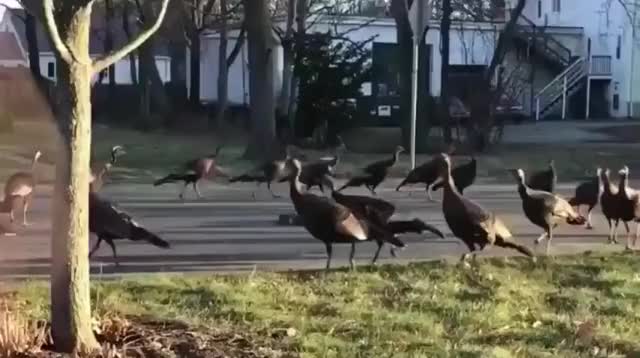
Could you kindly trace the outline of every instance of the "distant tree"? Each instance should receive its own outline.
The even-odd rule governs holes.
[[[482,87],[476,91],[477,95],[472,99],[471,108],[471,121],[468,130],[471,136],[476,150],[482,151],[487,149],[491,141],[490,139],[493,128],[495,116],[495,109],[503,93],[503,80],[499,78],[495,83],[492,83],[496,73],[498,66],[502,64],[507,53],[512,46],[514,36],[516,32],[517,19],[520,17],[526,4],[526,0],[518,0],[516,6],[511,10],[508,21],[500,32],[496,46],[491,60],[484,73]]]
[[[275,104],[274,79],[276,47],[272,27],[268,0],[244,0],[245,20],[249,52],[250,102],[251,130],[251,137],[245,152],[246,158],[265,159],[271,157],[274,150],[277,150],[275,139]]]
[[[229,69],[237,58],[245,42],[246,32],[246,26],[243,19],[241,29],[231,52],[227,56],[228,50],[228,33],[229,28],[233,23],[231,20],[235,18],[233,9],[230,9],[226,0],[220,0],[220,20],[218,25],[220,40],[218,51],[218,58],[217,93],[217,100],[216,113],[214,119],[214,124],[219,124],[225,116],[228,106],[228,83]],[[237,6],[235,11],[239,13]]]
[[[300,79],[299,86],[298,108],[296,120],[296,136],[301,137],[309,137],[319,128],[326,128],[326,138],[321,145],[333,145],[337,143],[337,134],[346,127],[353,125],[356,118],[356,101],[362,96],[361,89],[362,84],[370,80],[371,70],[371,52],[368,48],[374,38],[363,41],[353,42],[345,38],[337,38],[330,33],[314,33],[305,35],[304,42],[296,55],[298,59],[295,74]]]
[[[200,38],[201,34],[210,24],[211,19],[214,17],[214,6],[217,0],[187,0],[183,1],[184,9],[184,16],[185,32],[190,51],[190,79],[189,100],[192,106],[197,107],[200,105],[200,85],[201,73],[200,69],[201,47]]]
[[[445,143],[449,144],[452,143],[452,132],[450,120],[449,106],[450,100],[449,83],[448,79],[450,66],[450,39],[451,17],[453,10],[451,4],[452,0],[442,0],[442,14],[440,30],[441,42],[441,47],[440,49],[442,61],[441,68],[441,86],[440,101],[439,116],[440,123],[443,129]]]
[[[140,97],[138,125],[144,128],[149,127],[156,127],[162,124],[158,120],[168,116],[171,112],[171,104],[166,92],[156,64],[156,48],[154,37],[151,37],[141,45],[138,50],[138,70],[139,75],[138,82]],[[153,23],[152,21],[156,16],[158,2],[154,0],[135,0],[138,24],[140,28],[147,28]]]
[[[94,59],[90,57],[89,46],[92,0],[24,0],[23,2],[32,14],[37,14],[42,19],[53,45],[58,63],[56,90],[56,118],[62,141],[57,151],[56,166],[56,178],[53,195],[52,232],[51,308],[52,336],[56,350],[64,352],[74,352],[78,355],[85,357],[99,348],[92,330],[90,299],[88,250],[89,237],[88,208],[89,186],[89,163],[91,148],[91,106],[90,93],[92,76],[109,67],[135,49],[158,29],[164,17],[169,0],[163,0],[162,7],[155,21],[132,41],[121,48]]]

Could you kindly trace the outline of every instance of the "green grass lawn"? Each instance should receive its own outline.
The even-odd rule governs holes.
[[[587,357],[596,352],[603,357],[640,357],[640,260],[636,254],[595,254],[544,259],[535,264],[520,258],[483,259],[472,269],[440,262],[373,268],[360,268],[358,272],[335,271],[326,275],[314,273],[295,273],[216,276],[156,276],[94,282],[92,291],[97,317],[114,316],[126,317],[132,321],[183,322],[193,331],[209,334],[214,331],[245,337],[248,347],[255,347],[254,341],[266,351],[279,353],[258,356],[346,357]],[[19,288],[12,300],[30,317],[47,318],[49,313],[47,285],[35,282]]]

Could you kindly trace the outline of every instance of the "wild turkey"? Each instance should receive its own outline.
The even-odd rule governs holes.
[[[90,231],[97,236],[97,240],[89,255],[90,258],[99,247],[103,240],[111,247],[116,265],[119,265],[114,240],[128,239],[134,241],[145,241],[155,246],[166,249],[170,248],[170,244],[154,234],[150,232],[135,221],[126,213],[118,209],[111,203],[107,200],[99,197],[98,194],[91,192],[89,196],[89,223]]]
[[[347,195],[334,191],[332,194],[333,199],[339,204],[343,205],[352,211],[358,218],[363,218],[395,235],[407,233],[415,233],[420,234],[425,231],[429,231],[442,238],[445,236],[436,228],[416,218],[409,220],[389,220],[395,211],[395,206],[384,200],[365,196]],[[376,253],[372,260],[372,264],[376,263],[380,252],[385,242],[384,238],[370,237],[371,240],[375,240],[378,246]],[[397,245],[392,245],[390,252],[393,257],[396,257],[394,247],[405,247],[403,243],[401,246]]]
[[[619,209],[618,189],[611,184],[609,176],[610,172],[608,168],[601,172],[601,180],[603,188],[600,198],[600,205],[603,214],[607,220],[609,228],[608,243],[617,243],[617,228],[620,220]]]
[[[556,170],[555,169],[554,160],[550,160],[548,164],[548,168],[549,169],[533,173],[532,173],[526,182],[528,187],[531,189],[545,191],[550,193],[554,193],[557,180]]]
[[[329,269],[332,256],[332,243],[351,243],[351,249],[349,261],[352,269],[354,268],[355,242],[366,241],[372,236],[397,245],[404,245],[391,234],[368,221],[357,217],[353,212],[343,205],[339,204],[332,199],[312,194],[308,192],[302,193],[301,184],[299,179],[302,168],[301,163],[296,159],[289,159],[286,164],[292,171],[290,178],[290,196],[297,213],[301,218],[304,226],[312,236],[324,242],[327,254],[326,270]]]
[[[537,244],[546,237],[548,239],[546,249],[547,255],[550,249],[550,245],[553,238],[553,230],[558,224],[558,220],[563,220],[572,225],[584,225],[586,221],[566,200],[556,195],[549,192],[531,189],[525,184],[525,172],[521,169],[517,169],[514,174],[518,182],[518,192],[522,201],[522,204],[525,215],[531,222],[545,230],[543,234],[535,240],[535,244]]]
[[[90,183],[90,191],[94,192],[98,192],[102,187],[104,183],[104,177],[111,169],[116,163],[119,156],[126,154],[126,152],[122,146],[119,145],[112,147],[110,154],[111,158],[109,162],[103,163],[100,165],[96,164],[92,165]]]
[[[403,146],[398,146],[394,152],[392,157],[388,159],[378,161],[368,165],[363,170],[363,174],[355,176],[348,180],[338,191],[340,191],[348,187],[356,187],[364,185],[368,189],[375,195],[376,194],[375,190],[386,178],[391,168],[397,163],[399,156],[404,150]]]
[[[4,190],[4,210],[9,212],[10,220],[12,223],[15,219],[14,212],[18,201],[22,200],[23,206],[23,225],[28,226],[27,212],[37,183],[37,173],[36,168],[38,161],[42,154],[40,151],[36,151],[32,160],[31,171],[29,172],[19,172],[12,175],[6,182]]]
[[[457,189],[460,194],[463,194],[464,189],[465,189],[473,184],[476,178],[477,172],[477,161],[473,155],[470,161],[453,169],[451,174]],[[443,181],[432,186],[431,190],[436,191],[442,187],[443,187]]]
[[[332,190],[333,190],[333,182],[331,178],[335,175],[335,168],[339,162],[339,154],[329,159],[321,159],[314,162],[303,164],[302,166],[299,181],[307,187],[307,190],[311,190],[316,185],[324,194],[324,188],[325,186]]]
[[[410,184],[422,183],[426,184],[426,190],[429,200],[433,201],[431,191],[432,185],[439,179],[437,164],[435,158],[430,161],[426,162],[410,171],[406,178],[397,186],[396,191],[398,191],[404,186]]]
[[[247,173],[228,179],[230,183],[239,182],[255,182],[258,186],[262,183],[266,183],[267,187],[273,198],[279,198],[280,196],[275,194],[270,186],[274,181],[279,182],[286,181],[290,176],[289,169],[286,165],[286,161],[291,157],[288,149],[287,148],[285,159],[279,160],[275,160],[264,163],[263,164]],[[255,191],[252,196],[255,200]]]
[[[618,199],[618,212],[620,220],[624,223],[627,233],[627,238],[626,249],[629,250],[635,245],[638,238],[638,229],[640,226],[637,226],[636,230],[636,234],[633,245],[631,245],[631,241],[628,223],[631,221],[636,221],[640,220],[640,193],[628,186],[629,167],[625,166],[619,172],[620,178],[617,197]]]
[[[491,244],[500,247],[514,249],[527,256],[533,257],[533,253],[526,246],[516,243],[512,238],[511,233],[503,222],[498,217],[470,199],[462,196],[456,189],[451,173],[451,163],[448,155],[443,153],[434,158],[440,177],[444,183],[444,191],[442,203],[442,208],[445,219],[453,234],[464,242],[470,251],[462,256],[461,261],[465,261],[471,253],[475,254],[478,249],[483,250],[486,246]]]
[[[215,153],[204,157],[191,160],[182,165],[183,173],[172,173],[154,182],[154,186],[159,186],[167,183],[171,183],[181,181],[185,184],[179,195],[179,199],[184,199],[184,193],[188,185],[191,184],[198,198],[203,198],[199,190],[198,184],[202,179],[209,178],[217,174],[222,174],[216,165],[216,160],[223,146],[221,145],[216,148]]]
[[[591,220],[591,213],[593,209],[598,203],[603,190],[603,186],[601,182],[601,175],[602,169],[597,167],[596,172],[596,176],[590,180],[580,183],[575,189],[574,196],[567,201],[579,212],[581,206],[587,206],[587,218],[586,229],[594,229]]]

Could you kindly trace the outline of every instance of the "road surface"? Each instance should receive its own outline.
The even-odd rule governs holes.
[[[257,190],[257,201],[250,195],[256,187],[251,184],[235,185],[208,183],[202,186],[205,199],[197,200],[190,189],[185,202],[177,200],[178,187],[173,185],[155,188],[150,185],[132,184],[112,184],[104,188],[103,195],[116,202],[145,226],[171,243],[172,249],[163,250],[142,242],[123,240],[116,242],[121,266],[114,268],[110,246],[103,244],[92,260],[92,273],[105,275],[158,272],[238,272],[254,270],[318,269],[324,267],[326,257],[324,245],[313,238],[301,227],[279,225],[277,221],[280,214],[292,214],[294,209],[288,198],[288,186],[276,185],[274,189],[284,197],[273,200],[264,187]],[[30,218],[32,225],[26,228],[18,227],[18,237],[0,237],[0,278],[44,277],[49,274],[51,189],[47,187],[39,187]],[[424,190],[416,188],[398,193],[393,190],[397,181],[392,180],[380,189],[380,196],[395,203],[398,208],[397,218],[420,218],[440,228],[448,236],[444,241],[429,235],[408,235],[404,237],[408,247],[398,253],[399,259],[391,259],[388,249],[382,249],[381,263],[450,258],[458,258],[466,249],[458,240],[452,237],[441,213],[441,204],[427,201]],[[501,216],[507,223],[516,237],[531,247],[534,239],[542,232],[524,217],[515,184],[498,184],[484,183],[471,186],[465,194]],[[623,250],[623,245],[606,245],[606,224],[598,207],[594,211],[595,231],[564,225],[557,229],[552,252],[556,254],[599,250]],[[358,244],[356,261],[360,265],[368,264],[377,246],[373,242]],[[333,267],[347,265],[349,245],[335,245]],[[560,194],[567,195],[571,194],[572,185],[560,185]],[[491,248],[486,254],[504,254],[503,249]],[[347,189],[345,193],[363,194],[365,189]],[[7,224],[6,215],[2,215],[0,223]],[[433,196],[438,200],[441,194],[437,193]]]

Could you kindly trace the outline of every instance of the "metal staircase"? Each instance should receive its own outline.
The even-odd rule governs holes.
[[[535,111],[535,117],[536,121],[540,119],[549,113],[561,106],[562,119],[566,118],[568,98],[581,89],[585,83],[584,79],[588,76],[588,62],[585,58],[581,57],[576,60],[535,95],[536,106]]]
[[[571,50],[569,49],[551,35],[544,32],[544,27],[538,27],[532,20],[521,14],[517,21],[516,37],[523,41],[526,41],[533,49],[536,53],[541,55],[544,58],[555,63],[563,68],[570,65],[575,59],[572,55]]]
[[[568,99],[583,87],[586,82],[584,79],[588,77],[589,69],[589,61],[583,57],[572,56],[571,50],[565,46],[551,35],[545,32],[544,27],[538,26],[531,20],[522,14],[518,19],[517,24],[516,38],[527,45],[529,50],[536,54],[549,65],[558,69],[560,73],[534,96],[535,104],[535,119],[538,120],[549,114],[554,112],[561,106],[561,117],[566,119]]]

